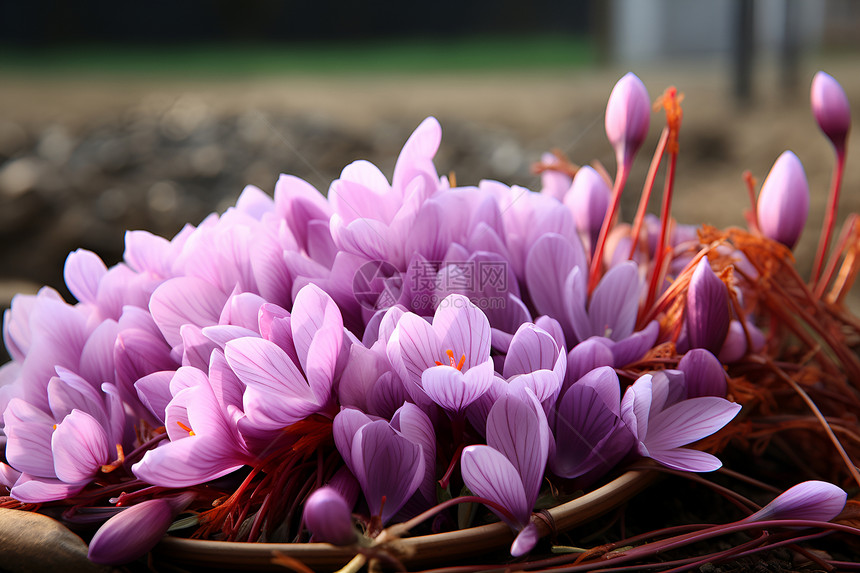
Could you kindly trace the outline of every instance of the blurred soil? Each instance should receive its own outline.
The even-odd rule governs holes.
[[[264,78],[241,81],[14,75],[0,76],[0,304],[14,293],[43,284],[61,287],[63,262],[68,252],[80,247],[97,251],[109,264],[120,260],[124,230],[143,228],[170,237],[186,222],[197,223],[209,212],[229,207],[247,183],[271,193],[279,173],[297,174],[323,191],[348,162],[368,158],[390,176],[399,147],[425,116],[436,115],[443,125],[443,140],[436,162],[440,173],[455,172],[458,184],[474,184],[484,177],[538,189],[540,181],[529,169],[543,152],[557,147],[579,164],[598,159],[613,173],[615,161],[603,131],[603,112],[610,89],[625,70],[594,70],[563,72],[361,76]],[[819,63],[805,65],[796,94],[781,90],[776,72],[763,66],[756,78],[753,104],[743,109],[731,98],[728,70],[719,63],[636,69],[654,99],[670,84],[686,94],[673,215],[685,222],[741,226],[749,198],[741,174],[748,168],[762,182],[777,155],[790,148],[804,161],[814,198],[806,232],[797,252],[802,268],[809,268],[823,214],[832,164],[830,145],[818,131],[808,109],[808,84]],[[850,146],[840,214],[860,210],[860,169],[855,146]],[[826,69],[843,83],[856,109],[860,109],[860,76],[854,61],[828,61]],[[649,157],[639,157],[626,194],[625,217],[632,216]],[[643,155],[651,154],[663,122],[662,112],[653,116],[651,134]],[[654,194],[652,210],[659,207],[659,193]]]

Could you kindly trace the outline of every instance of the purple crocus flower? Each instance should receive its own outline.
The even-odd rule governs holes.
[[[634,73],[628,73],[617,82],[609,96],[605,114],[605,127],[608,138],[615,151],[619,166],[624,165],[629,166],[633,158],[647,136],[650,120],[651,104],[647,90],[641,80]]]
[[[538,496],[550,448],[551,436],[544,412],[533,393],[526,388],[515,388],[501,396],[492,407],[487,418],[487,445],[476,445],[465,447],[461,459],[462,476],[466,485],[474,494],[495,502],[508,510],[509,516],[493,510],[498,516],[519,532],[512,545],[511,555],[520,556],[530,551],[538,539],[537,528],[530,520],[532,509]]]
[[[235,404],[223,404],[224,393],[216,393],[219,389],[204,372],[192,367],[183,366],[177,370],[170,383],[172,398],[165,408],[165,425],[170,441],[146,452],[145,456],[131,468],[137,477],[151,484],[166,487],[184,487],[199,484],[226,475],[255,460],[246,447],[237,427],[237,419],[242,414]],[[226,363],[213,353],[213,373],[219,368],[226,369]]]
[[[827,482],[813,480],[800,483],[788,489],[773,500],[760,510],[747,517],[742,521],[764,521],[784,519],[801,520],[829,521],[837,516],[843,509],[846,503],[847,494],[839,487]]]
[[[762,186],[757,203],[758,226],[766,237],[779,242],[791,249],[795,246],[803,230],[808,215],[810,198],[808,182],[801,162],[792,151],[785,151],[777,159]]]
[[[656,400],[653,393],[651,375],[644,375],[628,388],[621,402],[621,418],[634,435],[636,447],[639,454],[674,469],[696,472],[715,471],[722,463],[714,456],[705,452],[681,447],[713,434],[734,418],[742,407],[721,398],[708,396],[684,400],[666,406],[666,396]]]
[[[356,541],[357,533],[352,523],[351,514],[351,508],[341,494],[331,487],[325,486],[314,491],[304,503],[303,518],[308,529],[313,534],[312,541],[317,542],[325,542],[341,546],[350,545]]]
[[[95,563],[113,565],[118,565],[131,562],[147,553],[162,539],[173,520],[194,498],[194,493],[187,493],[174,496],[147,500],[124,509],[106,521],[95,534],[89,544],[88,558]]]
[[[308,284],[296,294],[292,315],[279,308],[280,316],[272,314],[275,310],[274,305],[265,305],[261,317],[265,322],[260,328],[263,338],[250,336],[229,340],[225,346],[226,359],[238,379],[247,386],[243,399],[246,422],[259,430],[276,432],[314,413],[329,413],[333,403],[333,390],[339,370],[339,361],[344,339],[344,331],[341,313],[334,301],[316,285]]]
[[[541,403],[557,397],[564,379],[567,366],[567,359],[564,347],[560,348],[551,334],[532,323],[525,323],[517,330],[512,339],[505,360],[502,373],[511,385],[522,385],[530,389]]]
[[[590,474],[593,479],[605,473],[624,457],[633,445],[633,434],[621,420],[620,403],[620,385],[618,377],[614,370],[606,365],[589,372],[572,384],[566,391],[559,402],[554,422],[554,434],[556,442],[555,454],[550,460],[550,469],[557,475],[567,478],[573,478]]]
[[[407,384],[407,388],[414,401],[420,405],[428,403],[428,398],[450,412],[460,412],[487,391],[494,377],[493,363],[490,357],[490,344],[491,336],[489,323],[483,312],[464,296],[453,294],[445,298],[440,304],[434,316],[432,325],[422,318],[412,313],[406,313],[400,318],[387,346],[389,358]]]
[[[7,436],[6,457],[11,467],[21,473],[11,491],[12,496],[23,502],[36,503],[66,498],[79,492],[103,470],[110,471],[114,461],[121,461],[124,449],[132,444],[124,438],[126,427],[126,414],[115,387],[105,383],[99,390],[73,372],[57,366],[57,375],[49,380],[47,398],[50,405],[49,414],[20,398],[12,398],[4,414],[5,430]]]
[[[812,80],[810,99],[812,111],[816,121],[821,129],[832,143],[837,150],[844,150],[845,145],[851,122],[850,106],[846,95],[842,87],[836,79],[822,71],[818,71]]]
[[[678,364],[678,370],[684,373],[687,399],[704,396],[710,396],[725,397],[727,392],[727,376],[721,362],[709,351],[701,348],[696,348],[687,352]]]
[[[730,320],[729,307],[729,297],[726,284],[712,271],[708,257],[702,257],[692,275],[687,293],[686,322],[687,336],[689,347],[694,348],[704,348],[714,353],[718,353],[727,335]]]
[[[371,515],[379,518],[383,525],[400,510],[421,485],[425,477],[425,459],[422,446],[414,442],[396,430],[386,420],[374,420],[358,410],[344,409],[334,417],[333,432],[336,446],[347,466],[359,482]]]

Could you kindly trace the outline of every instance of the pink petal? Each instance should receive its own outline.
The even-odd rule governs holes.
[[[62,481],[72,483],[88,480],[95,476],[101,466],[110,462],[115,451],[115,445],[110,443],[102,425],[90,415],[76,409],[61,422],[53,433],[51,441],[56,475]]]
[[[201,327],[217,324],[227,297],[220,289],[200,279],[192,277],[181,277],[167,281],[157,288],[150,301],[150,309],[153,318],[169,344],[175,346],[181,343],[180,326],[188,323]]]
[[[593,293],[589,307],[589,318],[593,335],[604,336],[613,340],[619,341],[628,337],[633,333],[638,309],[640,285],[637,264],[628,261],[610,269],[601,280]]]
[[[549,450],[549,430],[543,410],[532,395],[525,389],[516,392],[512,391],[500,397],[490,410],[487,421],[487,444],[507,457],[521,477],[526,499],[533,503],[539,492]]]
[[[107,273],[107,268],[104,263],[95,253],[82,249],[78,249],[68,255],[64,268],[64,280],[70,291],[78,301],[97,304],[99,282]]]
[[[741,409],[740,404],[733,403],[721,398],[709,396],[689,399],[673,405],[652,417],[644,441],[649,450],[668,450],[694,442],[714,433],[731,421]]]
[[[268,340],[249,337],[229,341],[225,348],[225,355],[229,365],[244,384],[291,399],[306,401],[314,401],[314,395],[298,368],[281,348]]]
[[[511,555],[514,557],[519,557],[529,552],[533,549],[540,537],[537,527],[534,523],[529,522],[519,533],[512,544],[511,549]]]
[[[565,304],[569,291],[565,281],[574,269],[587,267],[585,257],[581,249],[577,250],[564,236],[546,232],[534,244],[529,251],[526,258],[525,278],[529,293],[535,306],[539,313],[557,318],[566,316]],[[564,291],[561,285],[565,285]]]
[[[515,333],[507,353],[503,374],[506,379],[517,374],[524,374],[533,372],[537,370],[552,370],[559,356],[559,349],[552,336],[532,323],[524,323]]]
[[[484,362],[489,358],[490,350],[490,326],[486,315],[465,296],[454,294],[446,297],[440,304],[434,316],[433,323],[433,329],[440,338],[440,350],[445,351],[452,349],[457,360],[461,355],[465,355],[465,368],[470,368]],[[443,359],[441,355],[437,360]]]
[[[445,409],[452,412],[460,412],[489,389],[494,375],[492,361],[488,360],[482,364],[473,367],[464,373],[450,366],[435,366],[424,371],[422,375],[422,387],[430,398]]]
[[[89,480],[76,483],[68,483],[52,478],[33,476],[23,472],[17,481],[11,492],[11,496],[24,503],[39,503],[66,499],[73,496],[82,490]]]
[[[474,445],[464,448],[461,458],[461,471],[464,483],[476,495],[493,501],[510,511],[520,523],[509,523],[509,525],[518,526],[528,522],[532,508],[527,499],[523,484],[517,469],[505,455],[489,446],[483,445]],[[509,520],[496,513],[506,521]]]
[[[9,403],[4,414],[5,432],[7,437],[6,448],[6,461],[17,470],[38,477],[54,478],[56,474],[54,470],[53,456],[50,445],[53,432],[54,419],[20,398],[13,398]]]
[[[360,483],[372,515],[381,515],[383,523],[387,522],[406,502],[416,490],[424,478],[425,464],[421,446],[399,435],[384,421],[375,421],[360,427],[353,441],[351,456],[353,472]]]
[[[649,457],[662,464],[670,468],[682,471],[697,472],[710,472],[719,469],[722,465],[719,459],[708,453],[686,448],[676,448],[669,450],[648,450]]]

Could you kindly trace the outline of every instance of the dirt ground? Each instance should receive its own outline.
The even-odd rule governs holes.
[[[612,172],[615,163],[603,129],[604,104],[613,85],[626,69],[593,69],[564,73],[519,73],[262,78],[238,81],[207,80],[0,76],[0,289],[5,297],[32,284],[57,281],[64,254],[80,245],[116,257],[121,248],[122,226],[147,228],[168,235],[178,229],[175,220],[195,222],[206,212],[225,208],[247,182],[271,192],[278,173],[284,171],[303,176],[323,190],[343,165],[368,154],[389,174],[399,145],[425,116],[436,115],[443,125],[443,140],[437,163],[440,172],[455,171],[459,184],[472,184],[485,177],[538,188],[538,180],[528,170],[544,150],[559,148],[578,164],[598,159]],[[673,214],[680,220],[722,226],[743,224],[742,211],[749,205],[741,174],[747,168],[762,182],[776,157],[787,148],[793,150],[805,165],[812,192],[812,207],[803,239],[796,252],[803,268],[809,268],[823,215],[832,166],[831,147],[818,131],[808,108],[808,84],[817,68],[823,67],[842,82],[856,110],[860,108],[860,63],[847,59],[805,62],[796,94],[782,91],[775,70],[762,65],[756,77],[753,105],[741,107],[732,99],[727,65],[718,62],[635,68],[654,98],[671,84],[684,93],[684,118]],[[97,237],[86,229],[102,228],[104,221],[90,222],[85,215],[104,211],[104,190],[133,189],[144,176],[139,169],[115,169],[110,180],[78,170],[74,177],[54,176],[50,185],[42,185],[40,166],[50,165],[58,131],[75,145],[108,123],[140,113],[169,115],[179,108],[179,122],[202,115],[208,118],[245,118],[256,113],[265,119],[270,159],[263,163],[238,155],[243,144],[223,137],[214,143],[227,170],[233,171],[229,184],[233,192],[202,194],[186,214],[173,197],[186,191],[181,180],[172,183],[160,218],[115,217]],[[844,182],[841,215],[860,209],[860,149],[849,144],[848,166]],[[626,217],[631,216],[649,158],[640,156],[627,191]],[[331,141],[347,138],[354,145],[306,145],[303,133],[322,125]],[[656,113],[643,155],[651,155],[664,118]],[[311,121],[305,132],[280,130],[278,119]],[[151,170],[173,157],[170,150],[146,160]],[[34,156],[23,176],[13,162]],[[199,186],[215,180],[203,178]],[[166,176],[152,176],[157,183]]]

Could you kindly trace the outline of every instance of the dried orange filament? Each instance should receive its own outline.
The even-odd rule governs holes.
[[[116,444],[117,458],[115,461],[110,464],[100,466],[103,473],[108,473],[114,470],[125,462],[124,451],[121,444]]]
[[[670,131],[668,145],[668,151],[671,153],[678,153],[678,134],[683,114],[682,110],[680,105],[684,98],[684,94],[677,92],[677,88],[670,86],[656,101],[654,107],[655,112],[662,106],[666,113],[667,125]]]
[[[177,425],[181,428],[189,433],[189,436],[194,436],[195,432],[189,427],[180,421],[176,421]]]
[[[453,350],[448,349],[446,353],[449,359],[449,363],[448,365],[461,371],[465,362],[465,354],[462,355],[459,362],[455,362],[454,354]],[[439,361],[435,361],[437,366],[441,366],[444,364]]]

